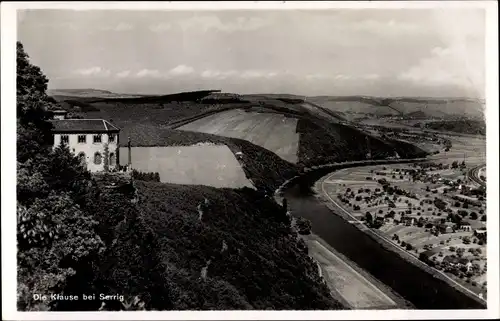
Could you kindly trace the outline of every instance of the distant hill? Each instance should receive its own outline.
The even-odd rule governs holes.
[[[77,97],[80,98],[114,98],[137,97],[141,97],[142,95],[131,94],[115,93],[110,91],[97,89],[52,89],[47,91],[48,95],[54,97],[64,97],[68,99]]]
[[[446,121],[441,121],[429,122],[424,124],[424,128],[426,128],[434,130],[455,132],[465,134],[482,135],[486,135],[486,125],[484,121],[480,121],[467,119],[460,120]]]
[[[447,98],[407,97],[392,97],[388,98],[364,96],[314,96],[306,99],[334,111],[376,115],[380,117],[389,114],[396,116],[402,116],[417,112],[420,112],[419,116],[423,117],[424,115],[429,118],[466,117],[484,117],[484,100],[467,98]]]
[[[269,187],[274,187],[287,176],[280,172],[280,168],[287,168],[291,165],[308,166],[337,161],[366,159],[368,153],[367,136],[370,140],[372,158],[382,158],[394,156],[396,152],[403,157],[421,156],[426,153],[416,147],[409,147],[399,142],[389,141],[374,137],[352,126],[341,117],[338,112],[314,103],[304,103],[298,96],[286,95],[231,95],[208,91],[198,91],[177,94],[148,97],[116,99],[70,99],[69,103],[75,105],[75,101],[81,101],[83,105],[79,108],[84,117],[108,119],[121,128],[124,137],[131,136],[134,146],[163,146],[182,145],[186,146],[202,142],[224,143],[234,150],[227,139],[244,141],[271,153],[263,169],[271,163],[276,163],[276,158],[286,162],[274,168],[276,174],[264,179],[257,160],[252,160],[253,167],[251,179]],[[366,110],[383,110],[385,114],[392,109],[385,107],[375,107],[364,102],[353,101],[355,105],[364,104]],[[219,102],[218,98],[225,99],[242,99],[237,102]],[[208,96],[211,103],[198,98]],[[179,127],[185,131],[172,130]],[[256,157],[260,153],[251,151]],[[68,100],[62,102],[68,105]]]
[[[46,92],[50,95],[65,94],[71,95],[72,94],[92,94],[90,93],[99,94],[113,94],[113,92],[106,90],[97,89],[89,88],[84,88],[82,89],[50,89]]]

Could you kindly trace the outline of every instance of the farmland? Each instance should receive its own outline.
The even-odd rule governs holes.
[[[298,160],[297,155],[299,136],[296,129],[297,119],[277,114],[270,114],[251,112],[246,112],[240,109],[234,109],[232,110],[223,112],[200,119],[183,126],[177,129],[213,134],[228,137],[243,139],[273,152],[282,158],[295,164]]]
[[[485,279],[486,273],[486,226],[485,189],[467,178],[467,174],[470,168],[475,168],[474,159],[469,163],[460,163],[456,160],[448,159],[442,163],[437,160],[427,163],[407,165],[374,166],[341,170],[329,176],[324,182],[324,191],[361,222],[395,245],[408,251],[426,263],[446,273],[468,289],[483,297],[487,296]]]
[[[61,107],[83,117],[108,119],[121,129],[121,137],[131,137],[133,146],[142,147],[188,145],[202,141],[220,141],[224,139],[239,138],[262,148],[300,167],[340,161],[366,159],[368,154],[367,136],[371,141],[371,157],[379,159],[393,156],[397,153],[401,157],[425,156],[424,151],[409,144],[392,139],[383,139],[369,136],[363,129],[337,123],[335,114],[326,113],[323,108],[308,104],[306,109],[302,100],[272,95],[247,95],[239,97],[237,102],[232,100],[228,103],[212,98],[209,103],[206,99],[193,100],[188,93],[182,93],[177,95],[111,99],[56,96]],[[181,123],[180,130],[172,130],[172,125]],[[200,96],[203,94],[196,92],[191,95]]]
[[[245,173],[235,156],[226,145],[200,144],[191,146],[161,147],[134,147],[132,150],[132,156],[133,168],[143,172],[159,172],[161,182],[180,184],[203,185],[218,187],[238,188],[245,187],[253,187],[252,183],[246,178]],[[121,148],[120,153],[120,164],[127,164],[128,153],[127,148]]]

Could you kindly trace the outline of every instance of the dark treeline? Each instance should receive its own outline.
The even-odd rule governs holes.
[[[160,176],[158,172],[143,172],[133,169],[132,172],[132,177],[135,179],[145,181],[160,182]]]

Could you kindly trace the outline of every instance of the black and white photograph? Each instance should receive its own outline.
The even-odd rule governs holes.
[[[382,317],[407,318],[414,312],[429,310],[435,320],[446,316],[499,318],[498,273],[498,5],[496,1],[452,2],[325,2],[314,5],[306,2],[215,2],[155,2],[19,3],[2,4],[2,261],[13,263],[8,275],[2,273],[3,294],[11,303],[6,320],[51,319],[51,312],[94,312],[93,317],[127,318],[127,312],[161,313],[218,311],[222,314],[200,318],[266,318],[266,313],[290,311],[273,317],[310,318],[292,312],[317,312],[330,319],[338,313],[359,313],[360,318]],[[223,314],[240,311],[241,316]]]

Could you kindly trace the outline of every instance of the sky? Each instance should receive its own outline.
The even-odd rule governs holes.
[[[18,13],[18,40],[22,42],[32,62],[40,67],[49,79],[49,89],[88,88],[104,89],[120,93],[166,94],[201,89],[219,89],[225,92],[250,93],[286,93],[302,95],[338,95],[484,97],[485,83],[485,12],[481,9],[352,9],[267,11],[237,10],[206,11],[54,10],[26,10]]]

